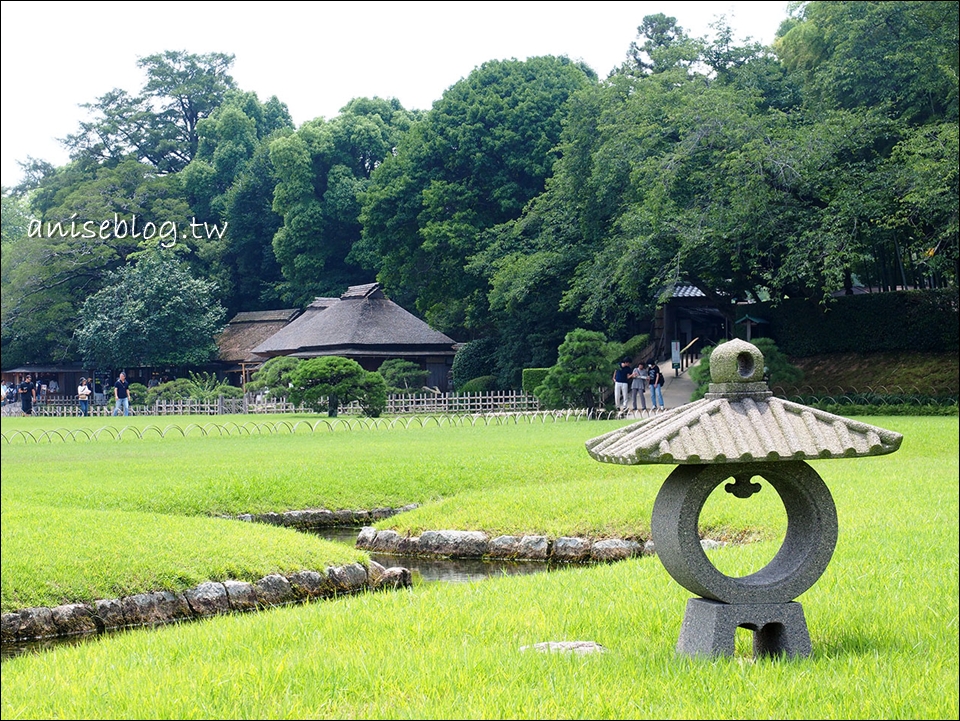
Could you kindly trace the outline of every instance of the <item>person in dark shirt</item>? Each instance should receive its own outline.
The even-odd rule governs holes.
[[[115,407],[111,415],[118,415],[122,407],[124,416],[130,416],[129,389],[129,385],[127,381],[125,372],[121,372],[114,386],[115,403]]]
[[[32,380],[32,376],[28,373],[18,387],[20,395],[21,403],[21,409],[25,415],[32,415],[32,409],[33,405],[36,401],[36,385]]]
[[[658,365],[657,365],[651,357],[647,365],[648,379],[651,392],[652,410],[664,409],[664,402],[662,392],[662,387],[664,383],[664,378]]]
[[[631,371],[629,358],[624,358],[613,374],[614,388],[614,397],[615,405],[617,410],[627,410],[628,392]]]

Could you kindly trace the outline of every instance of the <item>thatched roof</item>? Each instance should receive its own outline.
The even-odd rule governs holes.
[[[254,352],[265,357],[288,355],[304,358],[333,355],[349,357],[364,356],[453,356],[455,342],[385,297],[377,283],[359,286],[353,286],[337,300],[318,312],[307,312],[254,348]],[[323,305],[331,299],[318,299],[319,304]]]
[[[218,358],[222,361],[232,363],[257,362],[264,360],[252,352],[253,348],[284,327],[300,313],[299,309],[282,309],[276,310],[237,313],[229,322],[226,327],[216,340],[219,349]]]

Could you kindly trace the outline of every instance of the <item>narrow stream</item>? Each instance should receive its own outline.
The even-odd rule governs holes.
[[[421,558],[369,552],[370,559],[387,568],[401,566],[409,569],[416,583],[418,579],[424,582],[447,582],[458,583],[482,580],[491,577],[532,574],[550,571],[556,569],[556,565],[538,561],[486,561],[478,559]],[[360,528],[325,528],[316,533],[322,538],[354,547]]]
[[[369,553],[370,558],[386,568],[401,566],[410,569],[414,584],[425,582],[442,582],[459,583],[482,580],[491,577],[530,574],[551,571],[559,566],[543,562],[531,561],[510,562],[506,561],[484,561],[476,559],[438,559],[409,557],[378,553]],[[6,660],[28,652],[39,652],[59,646],[80,644],[105,634],[87,634],[82,635],[5,644],[0,645],[0,660]],[[361,528],[347,527],[321,529],[315,532],[321,538],[354,547]],[[121,629],[104,633],[122,633],[137,629]]]

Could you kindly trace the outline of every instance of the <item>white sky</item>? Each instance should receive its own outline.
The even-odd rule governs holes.
[[[429,109],[445,90],[485,61],[559,54],[588,63],[602,79],[623,60],[643,16],[660,13],[677,18],[678,24],[694,37],[709,34],[709,24],[724,14],[739,40],[747,37],[769,44],[787,13],[787,2],[604,2],[600,1],[534,2],[35,2],[3,0],[0,29],[2,69],[2,185],[9,188],[22,178],[17,162],[32,156],[61,166],[68,157],[56,140],[76,131],[86,113],[78,107],[117,87],[136,93],[145,81],[136,59],[167,50],[232,53],[236,59],[231,73],[241,89],[256,92],[262,101],[274,95],[288,105],[296,126],[319,116],[333,118],[351,98],[365,96],[396,97],[406,109]]]

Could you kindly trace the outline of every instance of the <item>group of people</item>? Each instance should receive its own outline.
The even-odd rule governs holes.
[[[662,389],[665,381],[659,366],[651,359],[634,367],[629,358],[624,358],[613,374],[614,390],[614,400],[616,408],[623,411],[631,410],[627,405],[632,398],[632,411],[638,411],[638,397],[641,405],[640,410],[647,410],[646,391],[650,389],[652,410],[663,410],[665,406],[662,393]]]
[[[38,384],[34,382],[30,374],[26,374],[20,382],[8,384],[4,381],[2,388],[2,396],[4,405],[12,405],[16,403],[19,397],[22,412],[26,415],[32,415],[33,407],[37,400]]]
[[[21,410],[24,415],[32,415],[34,406],[37,402],[39,388],[38,383],[33,380],[31,374],[25,374],[21,382],[8,384],[4,381],[0,391],[0,396],[3,400],[4,405],[16,403],[19,396]],[[121,372],[114,386],[115,407],[111,415],[116,416],[122,412],[124,416],[130,416],[130,398],[129,385],[125,373]],[[92,378],[81,377],[78,384],[77,397],[81,416],[85,417],[90,415],[90,401],[95,389]]]

